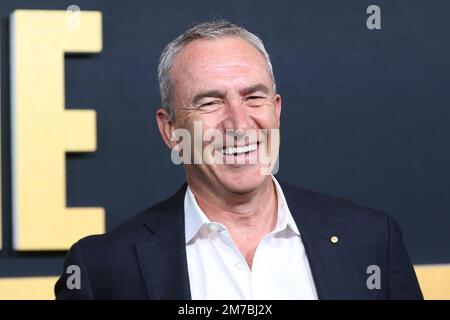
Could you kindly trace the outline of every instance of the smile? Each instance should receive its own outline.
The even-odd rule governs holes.
[[[259,142],[258,143],[248,144],[250,145],[239,147],[228,147],[216,150],[225,155],[237,155],[252,152],[256,150],[258,146]]]

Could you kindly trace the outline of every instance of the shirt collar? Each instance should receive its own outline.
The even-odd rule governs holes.
[[[297,235],[300,236],[300,233],[290,211],[288,205],[281,187],[278,182],[276,178],[272,175],[272,179],[274,183],[276,189],[277,195],[278,209],[277,224],[274,232],[281,231],[288,227]]]
[[[209,219],[203,211],[199,206],[188,184],[186,191],[184,202],[185,216],[185,240],[187,244],[199,231],[202,226],[211,223]]]
[[[201,208],[199,207],[194,195],[188,185],[186,191],[184,200],[185,218],[185,239],[186,243],[190,242],[197,234],[204,225],[209,225],[213,224],[218,226],[215,228],[219,231],[225,228],[222,224],[211,222]],[[275,177],[272,175],[272,179],[274,183],[277,195],[278,208],[277,217],[277,223],[275,228],[271,233],[273,234],[285,230],[288,226],[296,235],[300,235],[299,231],[293,218],[288,206],[281,187]]]

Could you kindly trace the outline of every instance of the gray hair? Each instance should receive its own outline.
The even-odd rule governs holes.
[[[162,106],[173,116],[172,85],[170,78],[170,71],[176,56],[186,45],[195,40],[202,39],[217,39],[227,37],[237,37],[245,40],[256,48],[262,54],[266,61],[269,73],[272,79],[273,85],[273,90],[276,91],[276,85],[271,62],[268,54],[261,39],[257,36],[244,28],[231,23],[225,20],[214,20],[216,21],[205,22],[198,24],[187,30],[182,34],[176,38],[165,47],[160,57],[158,68],[158,76]]]

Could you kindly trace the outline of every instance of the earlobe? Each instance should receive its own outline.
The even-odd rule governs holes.
[[[172,133],[174,125],[173,122],[170,117],[169,113],[163,108],[159,108],[156,112],[156,118],[159,131],[164,142],[171,150],[177,142],[173,141],[172,137]]]
[[[278,127],[280,127],[281,111],[281,105],[282,105],[281,101],[281,97],[278,93],[275,98],[275,103],[276,111],[277,115]]]

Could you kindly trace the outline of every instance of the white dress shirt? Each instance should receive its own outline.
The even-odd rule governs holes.
[[[190,188],[187,188],[184,201],[186,246],[189,278],[192,299],[218,299],[222,300],[235,299],[241,300],[260,299],[317,299],[317,295],[309,264],[299,231],[290,212],[281,188],[276,179],[272,176],[276,188],[278,203],[277,223],[275,229],[263,238],[256,249],[251,270],[223,224],[211,221],[200,208]]]

